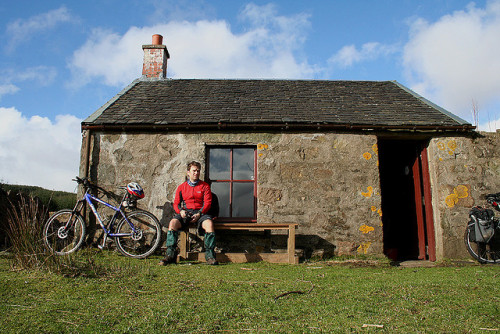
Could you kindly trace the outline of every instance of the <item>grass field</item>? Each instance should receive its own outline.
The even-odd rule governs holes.
[[[232,333],[320,333],[324,332],[341,333],[483,333],[500,332],[500,266],[483,266],[472,263],[443,265],[431,268],[406,268],[390,266],[386,261],[322,261],[291,265],[279,265],[267,263],[208,265],[184,263],[165,267],[157,266],[158,256],[143,260],[127,259],[112,252],[80,251],[70,262],[85,270],[68,270],[66,274],[37,271],[13,270],[11,261],[5,255],[0,257],[0,333],[211,333],[227,332]]]

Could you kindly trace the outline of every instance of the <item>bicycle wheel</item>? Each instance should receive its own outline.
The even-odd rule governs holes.
[[[43,234],[45,243],[49,250],[58,255],[65,255],[76,251],[82,244],[86,233],[85,224],[81,216],[77,214],[73,214],[72,210],[66,209],[67,210],[62,210],[55,213],[49,218],[44,227]]]
[[[115,237],[116,244],[119,251],[126,256],[137,258],[144,258],[152,254],[159,245],[161,236],[161,227],[157,218],[151,213],[146,211],[138,210],[126,215],[128,219],[134,226],[135,231],[134,233],[129,223],[124,218],[118,223],[116,233],[120,233],[131,234],[128,236]]]
[[[474,223],[469,223],[466,229],[464,236],[464,241],[467,249],[470,255],[476,260],[481,263],[500,263],[500,237],[499,239],[496,233],[493,238],[487,243],[475,241],[475,232]]]

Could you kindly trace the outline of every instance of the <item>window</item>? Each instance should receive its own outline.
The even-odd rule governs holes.
[[[211,186],[211,190],[217,197],[219,205],[219,220],[248,222],[256,220],[256,148],[245,146],[217,146],[217,147],[207,147],[208,160],[207,179]]]

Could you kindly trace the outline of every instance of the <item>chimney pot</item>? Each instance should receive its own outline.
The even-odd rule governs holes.
[[[152,37],[152,44],[155,45],[162,45],[163,36],[158,34],[154,34]]]

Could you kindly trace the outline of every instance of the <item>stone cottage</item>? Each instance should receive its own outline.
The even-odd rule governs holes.
[[[480,202],[482,193],[500,191],[500,164],[499,133],[487,134],[477,133],[472,125],[394,81],[252,80],[175,80],[166,78],[169,55],[160,35],[154,35],[152,45],[142,45],[144,52],[143,76],[133,82],[81,123],[83,134],[80,175],[89,177],[106,188],[137,180],[148,194],[139,204],[156,214],[166,227],[172,214],[171,204],[177,185],[184,181],[186,163],[192,159],[203,163],[202,178],[209,182],[219,201],[219,222],[277,223],[297,222],[296,248],[304,258],[337,254],[364,254],[385,255],[395,260],[459,258],[467,256],[462,239],[469,206]],[[277,252],[286,247],[286,240],[280,232],[267,231],[250,233],[220,233],[218,244],[220,251]]]

